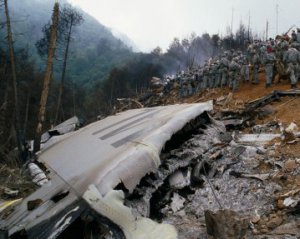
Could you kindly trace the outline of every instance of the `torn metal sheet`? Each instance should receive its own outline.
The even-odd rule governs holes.
[[[175,229],[172,225],[164,224],[160,224],[155,222],[148,218],[140,217],[136,218],[132,213],[131,209],[123,205],[124,201],[124,193],[121,191],[112,190],[107,193],[105,197],[102,196],[94,185],[90,185],[88,190],[84,193],[83,197],[89,204],[93,209],[101,215],[104,215],[117,225],[121,227],[127,239],[155,239],[159,238],[168,239],[177,239],[177,233]]]
[[[168,106],[130,110],[104,119],[89,125],[67,136],[40,152],[39,161],[46,165],[50,171],[49,182],[22,201],[21,205],[17,207],[15,211],[6,218],[2,218],[0,222],[0,229],[4,229],[11,235],[25,230],[29,238],[55,238],[87,208],[86,203],[82,204],[82,196],[91,184],[95,185],[100,194],[104,197],[107,193],[112,191],[121,182],[130,192],[134,189],[144,175],[157,169],[161,162],[159,156],[161,151],[165,144],[174,134],[182,129],[186,124],[200,116],[203,112],[213,110],[212,100],[206,103],[173,105]],[[39,199],[40,204],[32,210],[28,211],[28,202]],[[58,223],[62,217],[66,219],[63,223]],[[41,236],[35,233],[43,233]]]
[[[276,138],[281,137],[281,134],[270,134],[262,133],[260,134],[245,134],[237,136],[237,142],[241,143],[244,142],[253,142],[262,143],[270,141]]]
[[[41,186],[46,183],[48,182],[48,180],[45,174],[40,168],[39,166],[34,163],[29,163],[28,168],[30,172],[31,178],[32,176],[32,181],[38,185]]]
[[[285,207],[295,207],[299,202],[299,200],[295,200],[295,199],[288,197],[289,198],[285,198],[283,204]]]
[[[236,141],[239,143],[255,143],[262,144],[270,141],[276,138],[281,138],[282,136],[282,134],[274,134],[262,133],[260,134],[244,134],[236,136]],[[294,133],[295,137],[300,137],[300,132]]]
[[[253,101],[247,103],[246,106],[246,112],[250,112],[257,109],[257,108],[262,107],[274,101],[279,99],[280,97],[291,96],[300,96],[300,90],[292,89],[294,90],[284,91],[278,91],[276,90],[274,91],[270,94],[262,97]]]
[[[46,141],[45,143],[41,143],[40,147],[42,151],[43,150],[44,150],[48,148],[66,138],[73,134],[75,132],[71,132],[61,135],[53,136]]]
[[[184,174],[181,170],[179,170],[170,175],[170,176],[168,181],[171,188],[181,189],[185,187],[186,186],[190,185],[190,176],[191,172],[189,171]]]
[[[171,208],[174,213],[180,210],[184,207],[184,204],[186,200],[185,198],[181,197],[178,193],[174,193],[174,194],[172,198]]]
[[[41,138],[41,143],[45,143],[46,142],[53,136],[62,135],[73,131],[78,127],[80,123],[78,118],[79,117],[75,116],[71,118],[54,127],[43,134]]]
[[[74,190],[59,177],[54,173],[50,173],[49,177],[51,180],[22,201],[8,217],[3,217],[1,214],[0,223],[1,230],[8,231],[8,235],[10,236],[23,231],[23,230],[27,232],[28,238],[48,238],[54,231],[58,231],[57,229],[62,227],[58,223],[60,219],[67,215],[69,224],[64,224],[64,228],[71,224],[80,214],[85,208],[80,203],[80,199]],[[67,195],[59,200],[55,200],[56,196],[63,192],[68,191]],[[76,211],[77,215],[73,214],[70,216],[69,212],[78,207],[79,205],[79,210]],[[29,208],[30,202],[37,202],[33,208]]]
[[[198,116],[205,111],[210,111],[213,107],[212,102],[207,103],[175,105],[169,106],[141,109],[130,110],[107,118],[89,125],[42,152],[39,156],[39,161],[43,163],[59,175],[76,190],[77,193],[81,194],[85,191],[89,184],[95,184],[103,196],[121,182],[122,182],[128,190],[132,191],[144,175],[156,169],[160,163],[159,155],[162,148],[169,139],[187,123]]]
[[[226,126],[239,126],[243,124],[244,122],[244,120],[242,119],[229,119],[227,120],[223,120],[222,123]]]
[[[270,174],[250,174],[238,172],[232,171],[231,170],[230,175],[233,176],[243,178],[248,178],[257,179],[263,181],[268,180],[266,179],[270,178]]]

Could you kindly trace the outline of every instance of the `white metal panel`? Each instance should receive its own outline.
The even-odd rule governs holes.
[[[39,156],[39,160],[44,163],[61,177],[69,184],[80,194],[86,190],[89,184],[94,183],[103,195],[122,181],[129,190],[132,190],[142,177],[146,174],[156,169],[160,163],[159,154],[163,146],[171,137],[175,133],[185,126],[184,125],[205,111],[209,111],[213,109],[212,101],[206,103],[192,104],[186,104],[156,107],[131,110],[109,117],[89,125],[85,127],[54,145],[42,151]]]

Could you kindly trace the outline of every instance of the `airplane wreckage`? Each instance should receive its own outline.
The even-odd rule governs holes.
[[[171,137],[181,130],[189,123],[200,123],[203,112],[212,110],[212,102],[199,104],[189,105],[179,105],[131,110],[109,117],[78,130],[49,145],[45,144],[43,149],[38,156],[38,161],[44,164],[50,172],[48,176],[49,181],[24,200],[15,209],[8,217],[1,221],[2,234],[1,238],[5,238],[4,233],[11,237],[40,238],[55,238],[69,226],[73,221],[87,210],[91,210],[120,227],[123,230],[116,233],[129,238],[176,238],[176,230],[169,224],[159,224],[149,219],[143,217],[136,219],[129,208],[123,205],[124,197],[124,192],[114,189],[119,185],[123,185],[131,193],[145,175],[156,171],[161,164],[160,152]]]
[[[285,191],[279,182],[281,169],[286,170],[286,162],[276,161],[273,148],[263,144],[283,135],[270,132],[271,127],[278,129],[279,125],[255,126],[259,133],[238,135],[229,129],[233,127],[237,128],[249,121],[250,113],[245,110],[243,114],[236,115],[231,112],[223,112],[222,117],[212,118],[209,113],[213,110],[213,101],[203,103],[171,105],[130,110],[113,115],[72,132],[52,137],[47,136],[42,149],[38,156],[38,164],[46,168],[47,178],[37,190],[24,199],[0,213],[0,239],[13,238],[106,238],[148,239],[205,238],[209,235],[213,238],[278,238],[286,232],[293,238],[298,238],[300,223],[296,216],[292,221],[293,225],[284,224],[283,213],[274,215],[274,204],[281,202],[283,208],[288,208],[290,212],[297,213],[300,198],[296,197],[300,191]],[[251,103],[248,107],[251,111],[269,103],[274,98],[279,97],[277,95],[263,98]],[[294,160],[290,167],[296,172],[298,161]],[[261,164],[267,164],[270,170],[260,171]],[[260,237],[265,229],[271,237]],[[248,237],[249,231],[257,237]],[[299,133],[295,133],[295,138],[300,137]],[[281,223],[284,227],[279,230]]]

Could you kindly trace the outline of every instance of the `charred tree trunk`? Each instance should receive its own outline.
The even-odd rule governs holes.
[[[6,74],[7,64],[6,66],[6,62],[5,58],[0,60],[4,63],[1,65],[0,80],[3,80],[3,84],[5,89],[3,95],[0,96],[4,98],[1,98],[0,115],[0,145],[3,145],[6,137],[5,136],[7,135],[5,131],[6,131],[7,127],[6,126],[6,116],[8,100],[8,95],[9,89],[8,85],[7,80],[4,80],[7,78]],[[0,159],[1,161],[1,157]]]
[[[72,82],[72,89],[73,103],[73,114],[75,117],[76,113],[76,107],[75,92],[75,85],[73,81]]]
[[[18,97],[17,82],[16,71],[15,60],[13,44],[13,39],[12,35],[10,19],[8,5],[7,0],[4,0],[5,13],[6,17],[7,36],[7,40],[9,49],[10,60],[11,62],[12,82],[13,86],[14,102],[14,122],[16,134],[17,147],[18,147],[20,161],[25,160],[23,159],[22,140],[20,129],[19,110]]]
[[[7,128],[7,117],[6,119],[8,100],[8,89],[5,91],[4,100],[0,107],[0,145],[3,146],[6,144],[7,137],[8,133]]]
[[[43,88],[40,101],[40,106],[38,114],[38,120],[36,129],[35,134],[34,147],[34,151],[36,152],[40,150],[40,143],[42,131],[43,124],[45,119],[46,106],[49,92],[49,88],[52,72],[53,62],[53,58],[55,51],[56,47],[57,31],[58,27],[59,9],[59,5],[60,4],[56,3],[55,4],[52,17],[52,23],[51,27],[50,40],[48,50],[47,66],[45,75],[44,80]]]
[[[11,77],[11,72],[9,75],[10,70],[5,57],[2,60],[3,64],[1,66],[1,71],[0,80],[3,80],[3,84],[2,86],[4,90],[1,101],[0,112],[0,162],[4,162],[8,158],[7,155],[10,150],[15,147],[15,141],[11,140],[12,138],[16,139],[11,134],[13,126],[15,120],[10,120],[14,118],[14,109],[12,85],[7,79]],[[17,131],[13,131],[15,135]]]
[[[26,101],[25,114],[23,129],[23,134],[26,139],[27,137],[27,128],[28,122],[29,110],[30,98],[31,94],[31,90],[29,89],[28,89]]]
[[[54,125],[56,125],[58,118],[60,110],[62,98],[63,93],[64,89],[65,76],[66,72],[67,63],[69,50],[69,46],[71,39],[72,29],[73,25],[73,21],[71,20],[67,35],[66,49],[65,51],[63,65],[62,72],[61,81],[59,89],[59,93],[58,98],[56,110],[54,122]]]

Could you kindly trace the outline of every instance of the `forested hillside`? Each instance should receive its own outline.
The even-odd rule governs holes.
[[[87,87],[96,81],[102,81],[107,77],[112,68],[121,64],[131,56],[132,52],[130,48],[121,41],[113,36],[110,30],[95,19],[80,9],[77,9],[83,18],[83,22],[75,28],[71,43],[70,61],[68,64],[68,72],[67,77],[72,79],[74,82]],[[24,48],[28,49],[30,59],[34,60],[36,64],[36,68],[40,70],[44,70],[45,64],[44,59],[39,56],[36,50],[35,44],[42,36],[42,27],[49,22],[51,18],[51,11],[54,1],[52,0],[11,0],[7,3],[9,4],[13,31],[15,38],[15,48],[18,49]],[[61,62],[56,60],[54,70],[56,73],[60,72]],[[62,7],[68,2],[63,0],[59,2]],[[1,22],[4,22],[4,14],[0,14]],[[0,31],[2,40],[4,37],[4,32]]]

